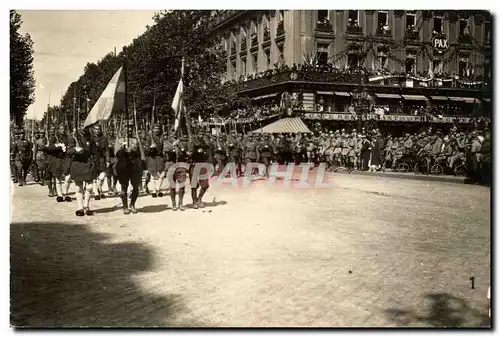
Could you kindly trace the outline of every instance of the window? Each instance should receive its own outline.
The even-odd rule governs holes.
[[[231,53],[235,53],[236,51],[236,38],[233,36],[231,36]]]
[[[412,50],[408,50],[406,53],[406,61],[405,68],[406,74],[410,74],[415,75],[416,73],[416,52]]]
[[[270,19],[268,19],[264,14],[263,19],[263,21],[265,29],[269,31],[270,31],[270,27],[271,27],[270,23]]]
[[[436,75],[442,74],[443,70],[443,60],[441,59],[434,59],[433,62],[433,73]]]
[[[488,80],[491,80],[491,65],[489,60],[485,60],[483,72],[483,76]]]
[[[460,36],[469,35],[469,25],[468,20],[465,19],[461,19],[460,22],[460,27],[459,25],[460,31]]]
[[[360,57],[358,54],[352,53],[353,54],[348,54],[348,68],[351,70],[357,69],[359,67],[360,61]]]
[[[283,22],[284,20],[284,10],[279,10],[279,22]]]
[[[359,26],[358,17],[358,11],[356,10],[349,10],[348,13],[348,22],[349,26]]]
[[[458,66],[458,73],[460,77],[467,77],[468,75],[468,60],[469,60],[468,56],[463,55],[459,57]]]
[[[237,62],[231,62],[232,72],[232,79],[236,79],[237,78],[236,63]]]
[[[388,26],[388,12],[386,11],[378,11],[378,21],[377,27],[380,28],[386,26]]]
[[[485,29],[484,40],[485,38],[485,43],[489,44],[491,41],[491,22],[485,22],[484,29]]]
[[[379,69],[383,69],[388,67],[388,61],[387,50],[384,48],[379,48],[377,51],[377,68]]]
[[[416,19],[416,15],[414,11],[407,11],[406,16],[406,25],[407,29],[415,29]]]
[[[329,45],[327,44],[317,44],[317,52],[316,57],[319,65],[326,65],[328,62],[329,52],[328,54]]]
[[[278,47],[278,61],[279,63],[283,63],[284,61],[284,50],[283,46],[279,46],[281,47]]]
[[[241,75],[246,75],[247,71],[246,66],[246,58],[241,58]]]
[[[317,13],[318,13],[318,17],[317,22],[320,23],[327,23],[329,22],[328,17],[328,10],[318,10]]]
[[[443,19],[440,17],[435,17],[434,20],[434,28],[433,33],[436,34],[441,34],[442,32],[442,27]]]
[[[266,61],[266,69],[270,69],[272,68],[271,65],[271,58],[270,51],[269,49],[265,51]]]
[[[254,54],[252,56],[251,62],[252,60],[252,70],[253,74],[256,74],[258,71],[258,69],[257,56],[258,55]]]

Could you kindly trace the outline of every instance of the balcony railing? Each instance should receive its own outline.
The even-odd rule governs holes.
[[[376,32],[377,36],[391,37],[392,36],[392,32],[391,30],[379,28]]]
[[[419,40],[420,38],[419,32],[415,30],[413,30],[409,29],[411,30],[406,30],[405,34],[405,38],[409,40]]]
[[[321,31],[325,31],[329,32],[333,31],[333,27],[331,23],[327,22],[317,22],[316,27],[317,30]]]
[[[363,32],[362,27],[358,26],[347,26],[347,33],[350,34],[363,34]]]
[[[280,21],[277,26],[277,36],[280,36],[284,34],[285,32],[284,25],[284,21]]]

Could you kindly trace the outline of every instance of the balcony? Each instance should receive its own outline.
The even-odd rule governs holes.
[[[347,33],[350,34],[358,35],[362,35],[363,33],[362,27],[352,25],[354,26],[347,26]]]
[[[414,30],[412,29],[407,29],[405,33],[405,38],[408,40],[420,40],[420,36],[419,31]]]
[[[392,37],[392,31],[390,29],[378,28],[376,32],[376,35],[380,37],[388,37],[388,38]]]
[[[472,39],[470,35],[466,34],[468,35],[460,34],[462,35],[459,35],[458,39],[458,43],[470,44],[472,43]]]
[[[211,19],[210,25],[211,29],[215,29],[220,28],[228,23],[234,19],[238,16],[242,15],[245,11],[243,10],[217,10],[214,14]]]
[[[288,70],[281,72],[276,72],[272,70],[267,71],[259,74],[254,78],[250,78],[245,81],[231,84],[235,88],[237,92],[253,90],[264,87],[281,83],[292,81],[331,83],[350,83],[357,84],[361,83],[362,77],[367,75],[359,73],[347,72],[337,71],[339,72],[310,71],[298,70],[296,71]],[[367,82],[367,77],[365,79]]]
[[[333,31],[333,27],[331,23],[327,22],[317,22],[316,26],[316,30],[321,31],[327,32],[331,32]]]

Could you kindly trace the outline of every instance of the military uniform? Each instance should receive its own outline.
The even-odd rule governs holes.
[[[49,169],[51,174],[55,179],[56,191],[58,196],[57,198],[57,202],[71,202],[71,198],[68,194],[70,182],[70,176],[69,172],[70,164],[70,159],[66,152],[69,145],[70,138],[64,130],[64,126],[60,126],[56,135],[50,137],[49,142],[48,151],[50,154]]]
[[[117,160],[115,155],[115,151],[114,147],[116,139],[114,133],[111,128],[107,137],[107,158],[109,158],[109,166],[106,167],[106,178],[109,191],[107,195],[117,195],[116,185],[117,177],[115,167]]]
[[[241,148],[239,143],[235,136],[229,139],[228,144],[228,161],[229,163],[233,163],[235,166],[237,176],[239,176],[242,174],[241,169],[241,158],[240,160],[241,152]]]
[[[194,141],[189,144],[191,155],[190,178],[191,182],[196,181],[196,185],[191,184],[191,194],[193,202],[193,208],[203,208],[204,206],[202,199],[209,187],[209,177],[205,178],[200,178],[199,176],[195,176],[194,168],[197,163],[208,163],[208,147],[206,143],[202,141]],[[205,167],[201,167],[199,175],[205,176],[209,173]],[[197,194],[197,189],[200,188],[199,194]],[[220,151],[218,147],[217,151]]]
[[[160,191],[161,185],[163,181],[163,173],[165,166],[165,160],[163,152],[164,138],[160,133],[160,128],[155,126],[153,133],[148,136],[146,142],[146,147],[145,145],[147,160],[147,168],[149,173],[153,180],[153,186],[154,190],[152,194],[153,199],[157,197],[157,196],[162,197],[163,195]]]
[[[115,143],[115,151],[117,160],[116,167],[117,176],[121,186],[121,195],[123,210],[125,214],[133,213],[137,213],[135,206],[135,204],[139,194],[139,190],[142,178],[143,170],[144,151],[140,139],[136,137],[133,137],[133,123],[129,123],[129,129],[128,146],[126,138],[118,138]],[[130,208],[128,206],[128,194],[127,194],[129,183],[132,185]]]
[[[99,158],[98,153],[100,144],[90,137],[86,137],[75,133],[69,141],[67,152],[68,157],[71,159],[69,168],[70,174],[76,185],[76,192],[77,208],[76,215],[78,216],[89,215],[87,216],[93,215],[93,211],[90,210],[90,200],[93,187],[93,181],[100,169],[98,162]]]
[[[26,177],[33,158],[33,147],[32,143],[24,138],[24,134],[22,130],[18,131],[19,138],[16,142],[14,146],[14,159],[16,168],[17,178],[20,187],[26,184]]]
[[[189,151],[189,144],[184,136],[176,145],[176,157],[175,164],[184,163],[189,164],[191,154]],[[181,186],[178,193],[179,197],[179,204],[176,203],[176,185],[170,187],[170,195],[172,202],[172,207],[173,211],[177,211],[179,209],[183,212],[185,209],[183,205],[183,199],[185,192],[185,186]],[[184,167],[177,167],[173,174],[173,183],[185,183],[187,179],[188,174],[188,170]]]
[[[217,175],[220,175],[224,167],[226,161],[227,155],[226,143],[223,137],[222,139],[222,136],[219,140],[219,137],[215,143],[215,153],[214,155],[215,159],[215,163],[214,168],[217,167],[216,172]],[[208,161],[208,157],[207,155],[207,159]]]
[[[260,155],[261,160],[264,165],[265,165],[266,171],[266,177],[269,177],[270,171],[269,173],[269,169],[273,153],[275,151],[272,144],[270,139],[266,136],[260,143],[258,148]]]
[[[95,166],[94,170],[96,175],[96,189],[97,189],[95,197],[96,200],[100,200],[102,198],[106,198],[102,191],[102,186],[106,177],[106,172],[107,168],[111,165],[110,161],[108,140],[102,133],[100,126],[96,125],[94,129],[94,133],[90,140],[92,142],[91,146],[92,152],[94,158]]]

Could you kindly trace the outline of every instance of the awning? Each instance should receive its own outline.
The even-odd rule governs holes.
[[[431,96],[431,99],[434,100],[448,100],[448,97],[444,96]]]
[[[462,102],[464,101],[463,98],[459,97],[450,97],[448,98],[452,101],[458,102]]]
[[[465,103],[467,103],[474,104],[477,100],[478,102],[480,101],[474,98],[466,97],[463,98],[463,99]]]
[[[492,102],[491,101],[491,99],[489,98],[483,98],[484,101],[488,103]]]
[[[401,95],[397,94],[389,94],[379,93],[375,93],[375,96],[379,98],[383,98],[396,99],[401,99]]]
[[[330,91],[317,91],[316,93],[320,95],[334,95],[334,92]]]
[[[402,95],[402,97],[406,100],[424,101],[425,101],[429,100],[424,96],[420,95]]]
[[[286,118],[280,119],[270,124],[258,129],[253,131],[252,133],[312,133],[305,124],[300,118],[296,117],[297,118]]]
[[[270,94],[254,97],[253,96],[252,100],[258,100],[267,98],[274,97],[278,95],[278,93],[272,93],[274,94]]]
[[[350,93],[346,92],[335,92],[335,95],[339,96],[350,97],[351,95]]]

